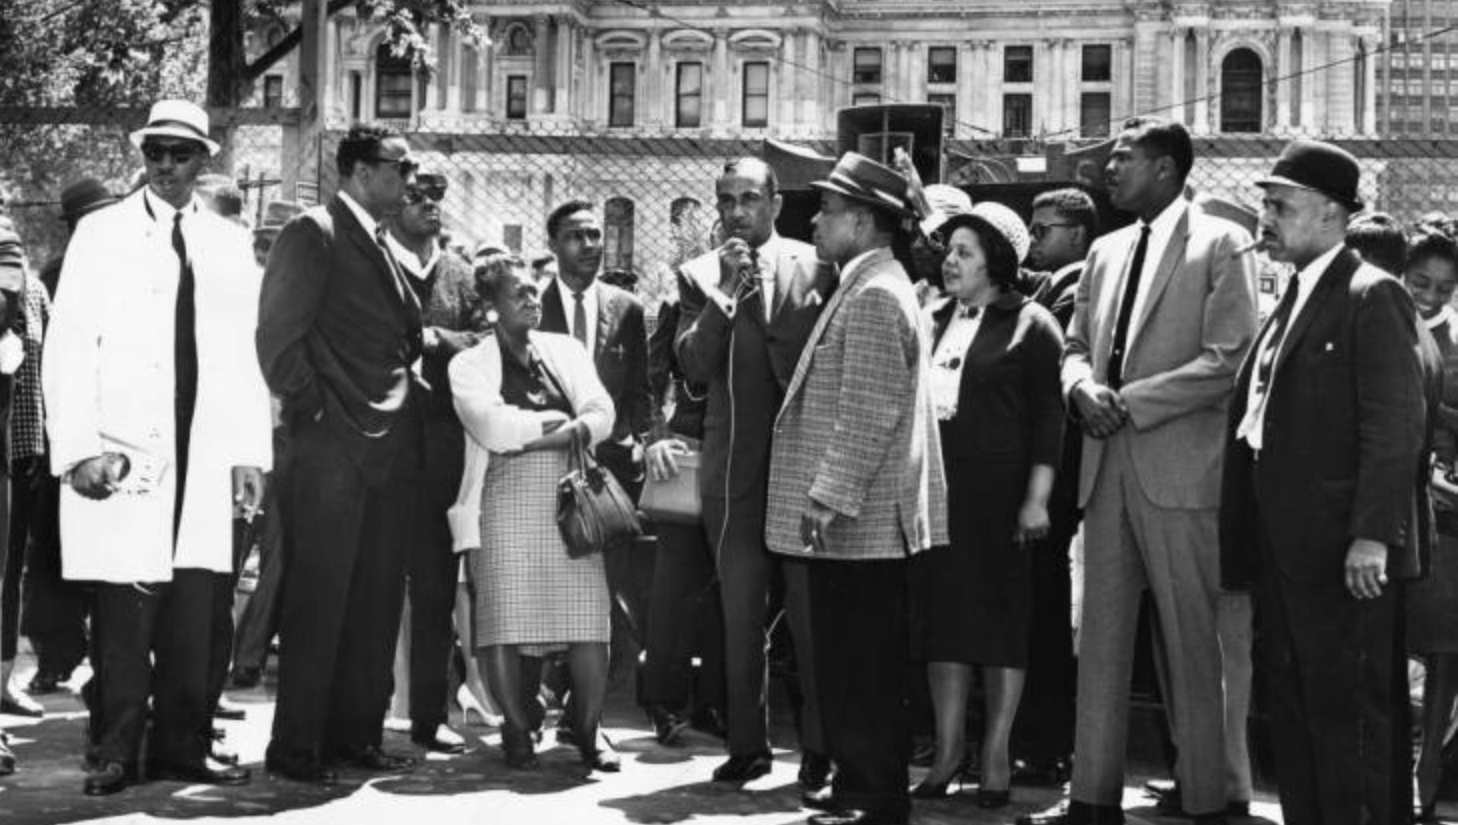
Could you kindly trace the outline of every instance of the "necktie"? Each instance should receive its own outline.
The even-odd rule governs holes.
[[[174,543],[177,537],[185,494],[190,444],[190,431],[195,411],[198,377],[198,360],[196,334],[195,280],[181,226],[183,214],[180,210],[176,213],[171,238],[172,245],[180,264],[175,314],[174,365],[177,481],[174,508]]]
[[[1113,389],[1122,387],[1122,371],[1132,314],[1142,275],[1142,271],[1147,254],[1150,231],[1149,225],[1145,224],[1141,228],[1141,234],[1135,248],[1117,318],[1113,345],[1107,370],[1106,385]]]
[[[1255,387],[1256,403],[1253,407],[1263,406],[1273,373],[1275,363],[1294,305],[1296,296],[1299,290],[1297,276],[1293,274],[1275,312],[1270,331],[1265,340],[1256,364]]]
[[[585,348],[587,345],[587,322],[584,301],[584,296],[582,292],[574,292],[573,295],[575,304],[573,314],[573,335]]]

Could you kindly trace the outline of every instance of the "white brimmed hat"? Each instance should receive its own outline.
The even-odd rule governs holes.
[[[220,145],[208,137],[209,131],[209,118],[207,113],[197,105],[185,100],[170,99],[156,102],[150,109],[147,125],[129,134],[132,144],[140,149],[145,138],[156,136],[174,137],[198,142],[205,146],[210,155],[216,155],[220,149]]]

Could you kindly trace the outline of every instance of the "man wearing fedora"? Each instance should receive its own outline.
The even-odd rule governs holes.
[[[270,457],[267,392],[252,354],[253,313],[238,310],[257,300],[259,277],[249,263],[247,234],[199,205],[193,186],[207,158],[220,148],[208,136],[208,115],[190,102],[164,99],[152,107],[147,125],[130,135],[147,165],[148,186],[79,223],[68,249],[41,364],[52,472],[61,478],[60,522],[63,575],[95,584],[92,661],[97,685],[90,698],[93,769],[83,785],[88,796],[116,793],[136,779],[141,742],[151,706],[149,776],[198,783],[238,784],[248,781],[248,770],[211,761],[208,687],[211,635],[200,631],[211,616],[215,577],[232,571],[232,526],[235,508],[256,509]]]
[[[1424,394],[1413,303],[1400,282],[1361,260],[1344,242],[1349,215],[1360,208],[1358,161],[1342,149],[1315,141],[1292,141],[1280,155],[1271,174],[1257,183],[1264,190],[1259,240],[1273,260],[1292,264],[1297,270],[1241,369],[1228,419],[1221,510],[1221,575],[1226,587],[1254,590],[1258,659],[1268,682],[1272,740],[1284,821],[1328,825],[1406,822],[1411,814],[1410,778],[1398,753],[1408,732],[1393,721],[1401,718],[1404,651],[1395,644],[1402,622],[1402,581],[1419,574],[1419,560],[1405,539],[1413,503],[1416,464],[1424,439]]]
[[[1130,686],[1140,604],[1146,589],[1153,598],[1168,675],[1167,707],[1178,754],[1176,769],[1184,812],[1203,823],[1224,822],[1228,799],[1221,653],[1217,629],[1220,438],[1235,372],[1254,335],[1257,319],[1254,265],[1249,255],[1237,254],[1251,239],[1239,226],[1191,208],[1183,193],[1194,158],[1190,135],[1181,125],[1152,117],[1128,121],[1116,141],[1106,168],[1111,203],[1139,220],[1093,242],[1079,284],[1061,370],[1069,412],[1084,428],[1078,501],[1085,511],[1085,582],[1077,684],[1074,771],[1067,810],[1024,817],[1022,823],[1121,823]]]
[[[811,184],[821,191],[821,206],[813,221],[817,257],[840,266],[840,282],[812,329],[788,386],[775,424],[770,463],[766,539],[771,552],[807,561],[811,631],[827,755],[837,765],[825,813],[810,818],[815,825],[904,823],[909,816],[908,771],[910,739],[905,680],[909,670],[909,629],[906,577],[909,556],[947,542],[945,477],[929,386],[929,328],[907,273],[890,248],[911,213],[906,201],[907,179],[892,169],[851,151],[839,160],[828,179]]]

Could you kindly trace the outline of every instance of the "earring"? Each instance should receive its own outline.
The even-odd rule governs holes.
[[[495,309],[489,309],[485,314],[485,319],[488,325],[493,325],[498,322],[499,316]]]

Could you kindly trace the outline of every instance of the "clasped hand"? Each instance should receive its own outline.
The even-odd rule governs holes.
[[[1091,380],[1084,380],[1075,385],[1070,395],[1081,417],[1085,433],[1092,437],[1101,439],[1111,437],[1129,421],[1128,406],[1118,392],[1105,385],[1096,383]]]
[[[743,272],[753,268],[752,249],[746,240],[736,237],[730,237],[718,250],[720,277],[718,288],[725,296],[735,297]]]

